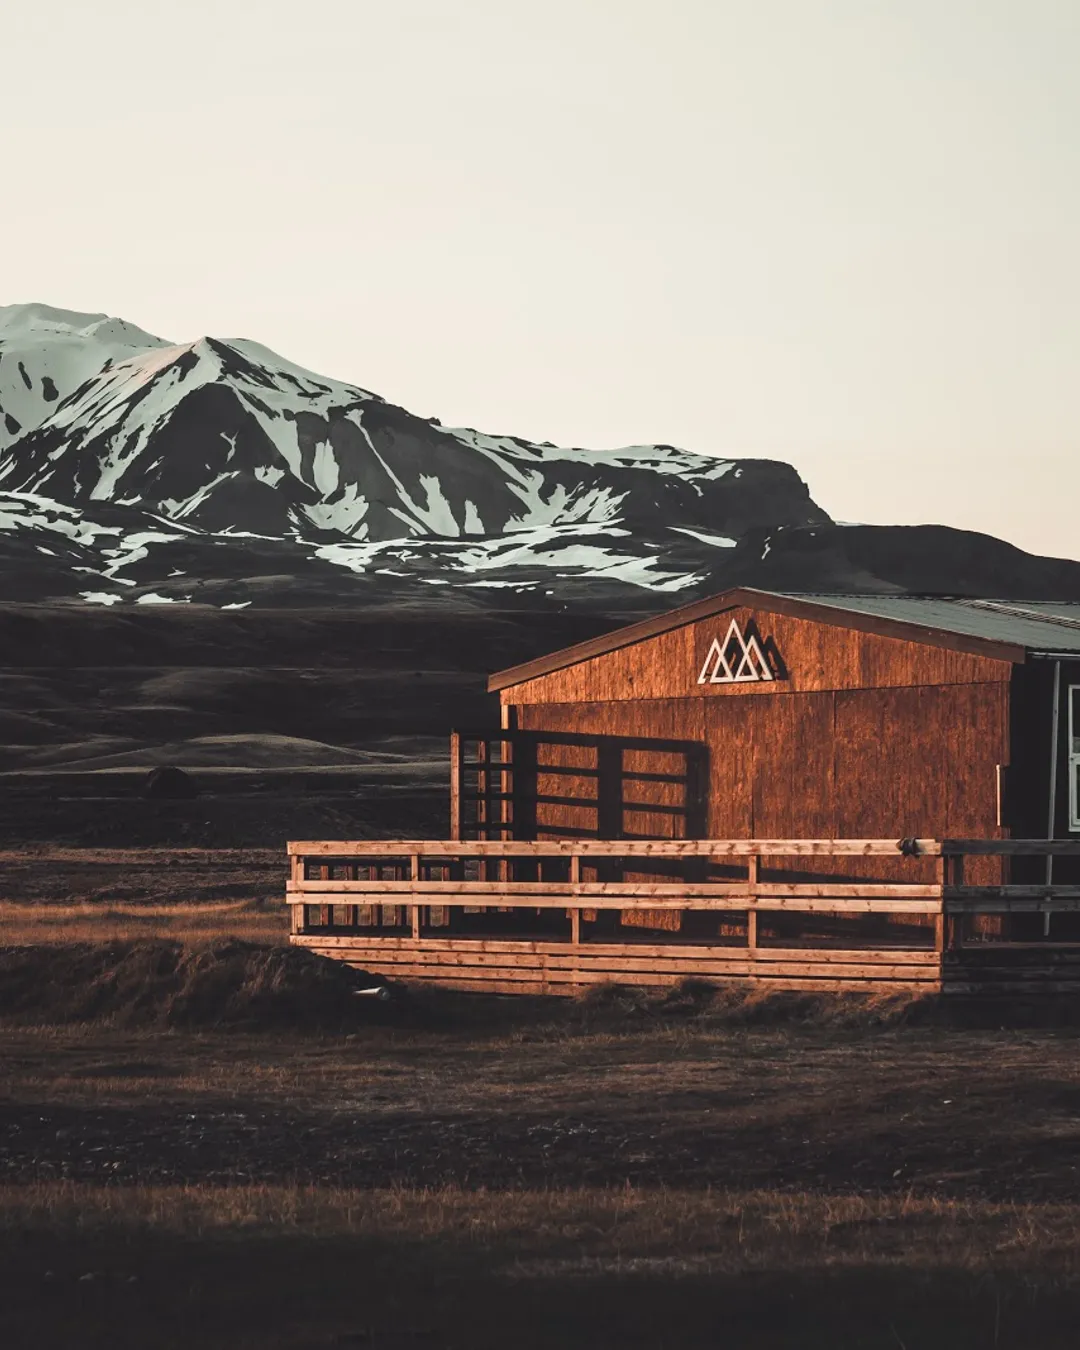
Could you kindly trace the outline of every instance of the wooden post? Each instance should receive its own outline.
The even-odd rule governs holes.
[[[462,738],[457,730],[451,732],[450,747],[450,839],[459,840],[463,838],[462,823]]]
[[[360,904],[354,904],[348,907],[349,923],[352,928],[359,928],[360,924]],[[347,880],[354,881],[358,880],[359,870],[358,865],[354,863],[349,863],[346,868]]]
[[[759,882],[760,864],[760,856],[756,854],[748,857],[748,881],[750,892],[747,913],[747,947],[752,954],[756,954],[758,943],[757,887]]]
[[[415,940],[419,940],[421,935],[421,922],[420,907],[419,903],[413,903],[410,908],[411,937]],[[410,878],[415,885],[420,879],[420,855],[414,853],[410,858]]]
[[[946,927],[944,894],[947,883],[947,865],[948,861],[946,855],[941,855],[936,860],[935,870],[936,874],[936,880],[941,892],[941,911],[934,916],[934,949],[940,955],[946,948]]]
[[[937,862],[940,885],[958,887],[964,885],[964,868],[965,860],[963,854],[941,855]],[[964,914],[951,914],[944,925],[943,949],[954,950],[962,947],[965,933],[965,918]]]
[[[499,828],[498,833],[500,841],[508,841],[514,838],[514,825],[512,799],[514,764],[514,744],[512,739],[508,736],[500,740],[500,758],[502,767],[499,776],[500,791],[499,810]],[[497,865],[497,879],[504,882],[514,879],[509,860],[501,859]],[[505,715],[508,711],[504,706],[504,724],[509,720]]]
[[[508,737],[502,737],[499,742],[500,763],[504,766],[498,778],[500,797],[498,811],[499,830],[498,834],[499,840],[507,840],[513,837],[510,801],[512,774],[512,740]],[[500,707],[500,727],[503,732],[512,732],[518,729],[517,707],[502,703]],[[499,880],[508,880],[505,867],[500,866]]]
[[[535,740],[526,737],[518,740],[514,748],[512,799],[512,817],[513,837],[517,840],[535,840],[537,833],[537,792],[538,770],[537,746]]]
[[[490,838],[490,778],[488,768],[490,752],[489,741],[484,737],[480,737],[477,742],[476,753],[477,759],[476,834],[477,840],[486,840]],[[486,861],[481,860],[481,880],[487,880]]]
[[[302,935],[305,931],[307,926],[307,905],[290,906],[290,934]],[[296,853],[289,853],[289,870],[291,882],[295,885],[305,879],[305,863],[303,857]]]
[[[571,943],[575,946],[580,946],[580,933],[581,911],[579,905],[575,905],[570,911],[571,935]],[[581,858],[577,853],[570,857],[569,868],[569,877],[571,884],[578,885],[581,880]]]

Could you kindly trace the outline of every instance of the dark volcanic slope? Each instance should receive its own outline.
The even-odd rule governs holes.
[[[750,530],[719,566],[705,576],[695,590],[706,595],[733,585],[749,585],[769,590],[936,594],[1024,599],[1080,599],[1080,562],[1032,555],[992,536],[938,525],[902,526],[842,526],[830,524],[770,530]]]
[[[441,837],[447,825],[447,735],[454,726],[497,726],[497,707],[486,691],[487,671],[642,617],[639,609],[604,614],[503,612],[475,600],[424,593],[424,603],[357,606],[348,610],[218,610],[201,606],[0,606],[0,846],[47,840],[117,847],[162,844],[281,847],[288,837],[364,837],[374,832]],[[200,790],[194,801],[152,801],[142,795],[148,770],[157,763],[182,765]]]

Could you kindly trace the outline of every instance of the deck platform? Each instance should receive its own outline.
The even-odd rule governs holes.
[[[312,841],[289,843],[291,942],[387,979],[426,981],[474,992],[571,995],[603,982],[665,987],[689,979],[815,991],[913,992],[999,996],[1080,993],[1080,886],[1011,880],[1020,867],[1052,877],[1052,858],[1080,856],[1080,843],[1069,841],[964,840],[548,840],[529,841]],[[996,884],[965,885],[965,858],[996,867]]]

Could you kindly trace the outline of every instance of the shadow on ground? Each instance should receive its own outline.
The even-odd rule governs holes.
[[[463,1350],[543,1347],[695,1350],[729,1345],[750,1350],[972,1350],[1073,1347],[1080,1302],[1075,1292],[965,1270],[939,1269],[924,1274],[878,1266],[836,1272],[823,1269],[702,1275],[665,1273],[663,1263],[559,1273],[462,1256],[452,1245],[347,1239],[238,1238],[205,1240],[140,1235],[36,1235],[6,1236],[0,1276],[0,1340],[12,1347],[125,1350],[129,1347],[285,1350],[339,1346]]]

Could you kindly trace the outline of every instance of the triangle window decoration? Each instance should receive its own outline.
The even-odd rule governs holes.
[[[733,618],[722,643],[714,637],[697,681],[698,684],[722,684],[748,682],[773,681],[775,676],[755,634],[745,637],[739,627],[737,620]]]

